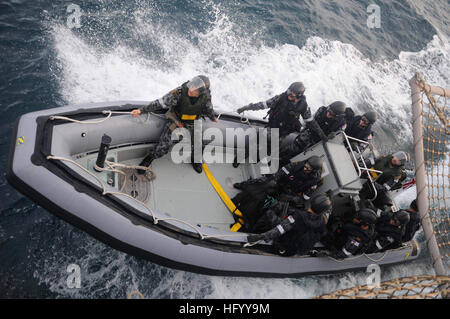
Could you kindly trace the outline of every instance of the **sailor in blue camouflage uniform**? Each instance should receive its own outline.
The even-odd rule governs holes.
[[[158,143],[152,152],[144,158],[140,165],[148,167],[154,159],[161,157],[168,153],[172,145],[179,142],[171,139],[172,131],[178,127],[184,127],[190,130],[192,139],[194,135],[193,133],[194,121],[206,115],[212,121],[217,122],[211,101],[210,84],[209,78],[203,75],[198,75],[188,82],[184,83],[179,87],[171,91],[158,100],[153,101],[148,105],[132,111],[132,116],[138,116],[144,113],[149,113],[161,110],[167,110],[165,114],[168,120],[163,129]],[[202,163],[195,163],[192,158],[192,164],[194,168],[198,173],[202,173]],[[139,175],[146,172],[143,170],[138,170]],[[192,142],[192,155],[193,153],[193,139]]]

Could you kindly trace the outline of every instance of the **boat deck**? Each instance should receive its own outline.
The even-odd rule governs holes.
[[[200,174],[195,171],[190,163],[177,164],[172,161],[170,153],[158,159],[154,160],[150,167],[157,177],[152,180],[143,175],[138,175],[135,169],[122,169],[126,176],[115,174],[118,181],[116,186],[118,190],[132,196],[146,204],[151,208],[164,213],[168,216],[183,220],[191,223],[226,230],[235,222],[232,215],[212,185],[204,171]],[[241,164],[235,169],[231,163],[213,163],[207,165],[211,173],[228,196],[232,198],[240,191],[232,187],[234,183],[257,177],[257,165],[251,164]],[[137,166],[142,160],[144,151],[148,151],[148,147],[142,146],[121,148],[109,151],[108,156],[127,166]],[[98,173],[91,169],[96,158],[96,154],[92,154],[77,162],[88,167],[91,171],[105,179],[105,172]],[[225,149],[221,151],[231,151]]]

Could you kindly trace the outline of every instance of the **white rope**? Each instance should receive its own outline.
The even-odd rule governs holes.
[[[67,161],[75,165],[87,173],[95,178],[102,187],[102,196],[109,194],[114,195],[119,195],[124,196],[131,199],[135,201],[141,205],[149,211],[155,225],[160,221],[176,221],[181,223],[195,230],[199,235],[201,240],[212,238],[231,237],[241,237],[246,235],[236,234],[229,234],[205,235],[195,226],[185,221],[175,218],[160,218],[156,217],[152,209],[144,203],[133,197],[125,193],[119,192],[115,192],[107,191],[102,181],[96,176],[91,172],[76,162],[70,159],[62,157],[54,156],[47,156],[48,160],[52,159],[53,160]],[[370,260],[374,262],[378,262],[382,260],[386,256],[387,252],[386,250],[380,259],[374,259],[365,254],[359,255],[352,258],[346,258],[342,260],[335,259],[330,256],[327,257],[339,263],[355,259],[360,258],[364,256]],[[251,243],[246,242],[243,246],[244,248],[253,246],[259,242]],[[127,165],[105,161],[108,165],[111,164],[115,164],[122,167],[127,167]],[[133,167],[142,167],[140,166],[130,166]]]
[[[81,121],[73,119],[68,117],[62,116],[50,116],[50,120],[63,120],[76,123],[83,124],[98,124],[102,123],[111,118],[112,114],[132,114],[132,112],[128,111],[115,111],[106,110],[102,111],[103,114],[107,114],[107,117],[103,119],[94,121]],[[146,123],[149,119],[149,117],[150,113],[147,113],[147,118],[144,122],[139,116],[139,120],[142,124]]]
[[[156,217],[152,209],[144,203],[133,197],[125,193],[107,191],[103,182],[96,176],[91,172],[82,166],[78,163],[70,159],[62,157],[54,156],[47,156],[47,160],[55,160],[66,161],[75,165],[87,173],[95,178],[100,185],[102,189],[102,196],[109,194],[114,195],[121,195],[131,199],[137,202],[146,208],[150,213],[153,219],[154,224],[156,224],[160,221],[166,221],[170,220],[179,222],[188,226],[193,229],[199,234],[201,239],[211,238],[228,237],[241,237],[245,235],[234,234],[224,235],[226,234],[221,235],[217,234],[218,235],[205,235],[195,226],[185,221],[175,218],[160,218]],[[147,169],[146,167],[138,166],[130,166],[128,167],[133,167]],[[127,166],[123,164],[115,163],[121,166]]]
[[[249,119],[241,115],[240,116],[240,122],[244,124],[249,124],[247,125],[252,126],[249,121]],[[237,115],[233,112],[222,112],[218,114],[217,119],[218,121],[223,114],[234,115],[234,116]]]
[[[328,258],[333,260],[333,261],[341,263],[341,262],[345,262],[350,260],[354,260],[360,258],[365,257],[374,262],[378,262],[384,259],[388,252],[389,251],[385,251],[381,257],[382,258],[376,259],[372,258],[368,255],[364,253],[363,254],[352,257],[348,257],[343,259],[336,259],[330,256],[328,256]]]

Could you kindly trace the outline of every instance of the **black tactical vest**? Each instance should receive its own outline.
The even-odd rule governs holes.
[[[295,104],[293,104],[289,101],[285,92],[280,95],[278,103],[270,110],[268,123],[270,128],[280,128],[280,134],[284,136],[283,131],[296,131],[293,129],[299,125],[299,116],[305,111],[307,106],[305,102],[305,98],[303,97]]]
[[[183,83],[182,87],[180,100],[176,108],[179,118],[183,121],[192,121],[197,119],[199,115],[201,115],[206,105],[208,97],[208,93],[200,95],[194,103],[191,102],[191,98],[188,95],[188,90],[187,83]]]

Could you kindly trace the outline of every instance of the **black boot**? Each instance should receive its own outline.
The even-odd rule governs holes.
[[[154,159],[153,158],[151,155],[149,155],[145,157],[139,165],[140,166],[149,167]],[[145,174],[146,170],[141,169],[137,169],[138,174],[141,175]]]
[[[244,183],[240,182],[242,183],[235,183],[234,182],[233,187],[239,190],[242,190],[244,185]]]
[[[192,163],[192,165],[194,169],[197,173],[201,174],[203,170],[202,169],[202,163]]]

